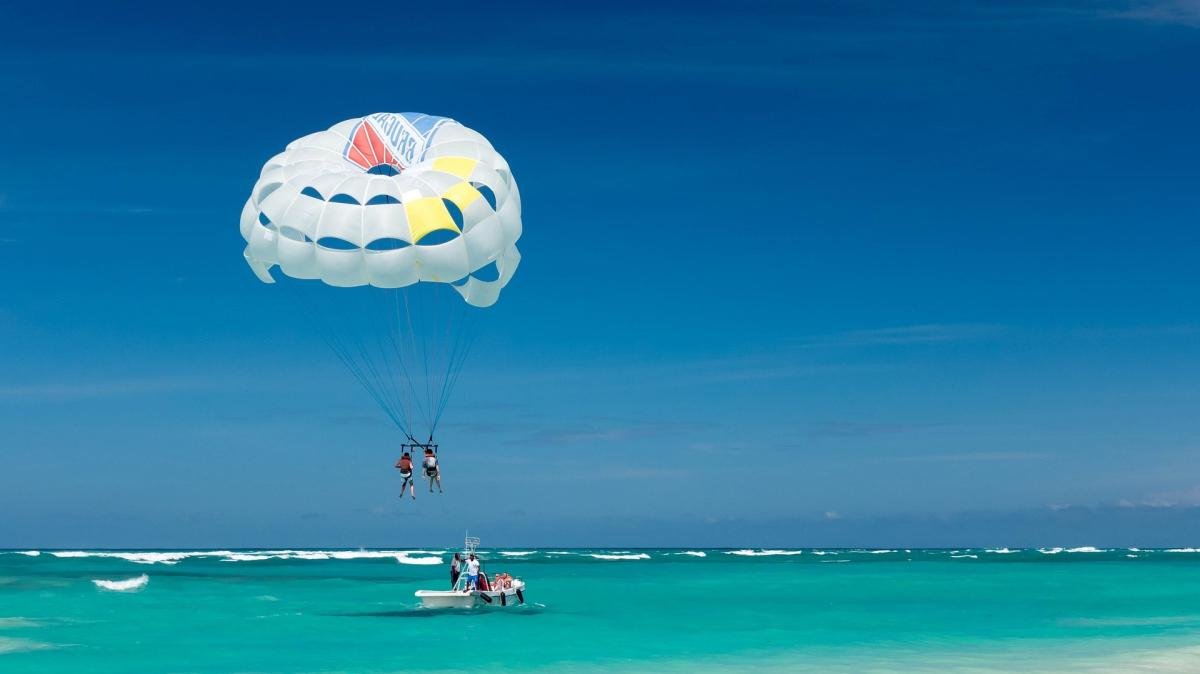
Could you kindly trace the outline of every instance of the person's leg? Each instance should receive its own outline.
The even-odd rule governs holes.
[[[435,476],[438,488],[439,493],[443,493],[442,490],[441,478],[440,473],[440,469],[439,469]]]

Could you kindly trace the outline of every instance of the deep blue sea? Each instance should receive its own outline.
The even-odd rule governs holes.
[[[927,672],[1200,672],[1200,550],[1077,549],[815,550],[640,549],[597,550],[543,548],[536,550],[487,550],[483,555],[488,572],[506,571],[527,581],[526,605],[465,610],[424,610],[412,593],[417,590],[448,586],[448,550],[0,551],[0,672],[181,672],[648,671]]]

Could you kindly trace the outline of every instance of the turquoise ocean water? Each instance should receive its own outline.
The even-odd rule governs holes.
[[[174,552],[0,551],[0,672],[121,672],[706,671],[951,672],[1200,672],[1200,550],[748,550],[488,550],[483,555],[489,572],[509,571],[529,584],[524,607],[450,611],[421,609],[412,592],[448,585],[448,551],[250,551]]]

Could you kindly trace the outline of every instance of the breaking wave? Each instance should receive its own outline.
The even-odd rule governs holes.
[[[637,560],[650,559],[649,555],[644,553],[628,554],[614,554],[592,553],[590,556],[597,559],[610,560]]]
[[[123,580],[111,580],[93,579],[92,582],[98,587],[105,590],[123,592],[134,591],[139,590],[147,585],[150,579],[148,575],[142,574],[140,576]]]
[[[402,564],[419,565],[438,565],[443,563],[441,557],[425,556],[427,557],[411,557],[403,553],[395,556],[397,562]]]
[[[522,557],[537,554],[537,551],[500,551],[499,554],[503,556],[510,557]]]
[[[738,550],[728,551],[724,554],[743,556],[785,556],[800,555],[804,552],[800,550],[789,550],[765,549],[761,550],[743,549]]]
[[[97,551],[54,551],[49,553],[58,558],[113,558],[141,564],[160,564],[171,565],[191,557],[203,557],[222,556],[235,554],[229,551],[158,552],[119,552]]]

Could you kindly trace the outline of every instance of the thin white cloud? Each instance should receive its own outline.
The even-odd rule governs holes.
[[[913,345],[954,342],[994,337],[1007,330],[1003,325],[969,323],[965,324],[924,324],[856,330],[814,337],[801,343],[809,347],[853,347]]]
[[[873,422],[837,421],[826,421],[814,425],[808,433],[814,437],[871,437],[907,434],[940,428],[946,424],[932,423]]]
[[[992,462],[1037,460],[1047,458],[1052,455],[1046,453],[1014,451],[1008,452],[996,451],[994,452],[959,452],[900,456],[890,457],[885,460],[905,462]]]
[[[1144,507],[1157,508],[1188,507],[1200,506],[1200,484],[1187,489],[1164,491],[1133,499],[1122,499],[1117,502],[1117,507],[1128,508]]]
[[[1200,0],[1153,0],[1129,2],[1112,9],[1096,10],[1099,17],[1105,18],[1195,27],[1200,28]]]
[[[197,389],[210,386],[212,382],[183,378],[149,378],[145,379],[120,379],[78,382],[51,382],[16,384],[0,384],[0,400],[57,402],[123,396],[155,394]]]

